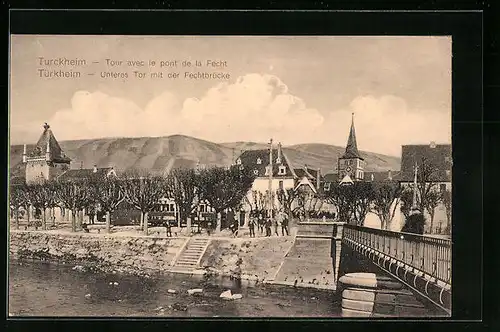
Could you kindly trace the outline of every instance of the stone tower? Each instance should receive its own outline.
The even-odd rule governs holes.
[[[364,179],[364,160],[361,156],[358,150],[357,146],[355,130],[354,123],[354,114],[353,112],[351,126],[345,153],[338,160],[338,166],[339,180],[345,181],[346,176],[353,181],[359,181]]]
[[[39,181],[51,181],[60,174],[69,169],[71,159],[64,154],[52,131],[46,122],[43,126],[44,130],[33,150],[29,153],[27,153],[26,145],[24,146],[23,153],[23,163],[25,163],[26,169],[26,183],[31,183]]]

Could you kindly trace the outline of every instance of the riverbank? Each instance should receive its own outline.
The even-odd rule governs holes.
[[[75,266],[79,269],[101,271],[107,273],[123,273],[148,277],[172,272],[176,259],[190,237],[174,237],[170,238],[150,236],[134,236],[116,233],[108,234],[86,233],[76,233],[52,231],[35,231],[11,230],[9,252],[11,259],[31,259]],[[256,283],[277,283],[289,286],[307,287],[323,289],[333,289],[322,285],[298,283],[294,284],[277,282],[275,279],[282,266],[286,256],[294,244],[294,236],[268,238],[264,237],[252,239],[246,238],[234,238],[208,237],[210,242],[200,261],[200,271],[207,276],[227,276]]]

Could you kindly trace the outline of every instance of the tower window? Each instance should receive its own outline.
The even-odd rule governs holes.
[[[257,158],[257,162],[256,160],[257,164],[262,164],[262,160],[259,158]]]
[[[286,174],[286,167],[284,166],[279,166],[279,174],[282,175]]]
[[[254,172],[255,175],[258,175],[259,173],[257,169],[255,169]]]
[[[330,182],[326,182],[324,185],[324,189],[325,191],[329,191],[330,189]]]
[[[236,164],[240,165],[241,164],[241,160],[239,157],[236,162]]]

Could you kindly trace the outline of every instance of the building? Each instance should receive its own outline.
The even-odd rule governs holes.
[[[365,163],[364,159],[359,152],[357,146],[356,136],[354,124],[354,114],[353,112],[350,131],[347,143],[345,152],[338,160],[338,165],[337,170],[342,183],[348,183],[354,181],[362,181],[364,178],[364,169]]]
[[[313,194],[318,194],[321,188],[320,188],[323,181],[320,168],[316,170],[312,169],[305,164],[303,168],[299,168],[293,169],[297,177],[295,181],[294,191],[301,189],[309,191]]]
[[[255,150],[248,150],[243,152],[236,161],[236,165],[239,165],[251,171],[256,177],[246,198],[246,205],[245,210],[251,210],[253,205],[257,204],[255,194],[264,195],[269,192],[270,185],[273,193],[280,189],[285,190],[295,187],[295,181],[297,177],[290,161],[286,155],[282,150],[281,143],[279,143],[277,149],[272,149],[272,154],[269,149]],[[277,198],[275,196],[273,205],[278,206]],[[270,162],[271,154],[273,158],[272,163]],[[269,197],[266,201],[269,202]]]
[[[33,150],[28,153],[25,144],[23,151],[23,164],[25,164],[25,182],[29,184],[40,181],[52,181],[70,168],[71,159],[64,154],[52,131],[47,123],[43,125],[44,130]]]

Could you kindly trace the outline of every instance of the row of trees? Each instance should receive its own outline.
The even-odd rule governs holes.
[[[236,167],[227,168],[215,167],[196,172],[191,169],[176,169],[166,177],[153,175],[143,171],[134,171],[126,173],[121,177],[87,178],[69,182],[42,182],[30,185],[12,186],[10,190],[10,204],[15,216],[16,227],[19,228],[19,213],[21,209],[28,210],[30,206],[42,211],[42,228],[47,229],[46,214],[47,209],[58,207],[72,212],[72,230],[76,231],[78,223],[75,217],[85,209],[90,216],[100,211],[105,213],[108,232],[110,227],[110,214],[125,200],[141,212],[141,227],[147,235],[148,229],[148,215],[156,206],[161,198],[165,197],[173,199],[178,208],[180,221],[188,222],[189,228],[190,215],[200,203],[206,203],[213,208],[217,215],[217,227],[220,229],[222,211],[229,209],[236,209],[251,187],[255,176],[247,170]]]

